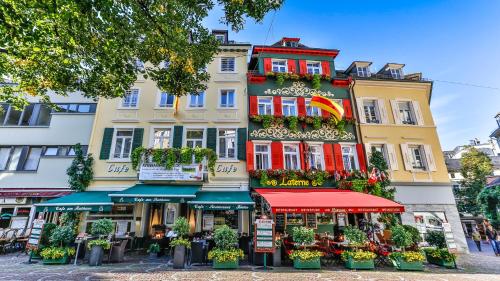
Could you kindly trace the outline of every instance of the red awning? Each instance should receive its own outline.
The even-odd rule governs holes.
[[[255,189],[259,194],[263,196],[270,205],[273,213],[320,213],[324,212],[353,213],[363,213],[367,212],[380,213],[397,213],[404,212],[404,206],[387,199],[368,194],[345,190],[307,189]]]
[[[59,197],[70,194],[74,191],[67,189],[41,188],[0,188],[0,197],[8,198],[25,197],[46,197],[48,198]]]

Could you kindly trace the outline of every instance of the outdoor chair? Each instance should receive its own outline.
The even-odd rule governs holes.
[[[109,262],[123,262],[124,258],[125,249],[128,241],[127,239],[123,239],[125,240],[121,240],[118,244],[113,245],[110,250],[109,258]]]
[[[0,246],[2,253],[9,253],[13,250],[15,245],[15,241],[16,237],[15,237],[17,230],[15,229],[11,229],[7,230],[3,238],[0,239]]]

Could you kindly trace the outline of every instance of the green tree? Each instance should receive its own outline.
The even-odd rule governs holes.
[[[465,152],[460,160],[460,172],[463,178],[461,182],[461,187],[454,190],[457,201],[457,208],[460,213],[466,213],[474,215],[479,215],[481,212],[481,207],[477,203],[477,197],[486,184],[486,177],[492,174],[493,166],[489,157],[484,153],[472,147],[468,147],[466,152]]]
[[[216,5],[225,11],[221,21],[236,31],[241,30],[247,17],[260,22],[268,12],[279,8],[283,0],[254,0],[250,1],[236,0],[93,0],[83,1],[61,0],[2,0],[0,4],[0,77],[6,77],[11,82],[0,88],[0,101],[12,103],[19,107],[27,104],[26,96],[38,96],[42,102],[48,102],[48,90],[63,95],[80,90],[88,97],[102,97],[111,98],[121,96],[132,86],[138,75],[153,79],[160,89],[179,96],[205,89],[209,76],[204,69],[217,52],[218,42],[202,24],[203,20]],[[143,67],[138,61],[150,62]]]
[[[395,189],[390,187],[391,181],[388,175],[388,165],[386,161],[382,152],[376,150],[375,147],[371,147],[371,153],[369,159],[369,172],[375,168],[378,173],[378,183],[380,186],[381,191],[381,196],[385,198],[393,200],[394,196]]]
[[[93,178],[93,171],[92,167],[93,163],[93,158],[91,154],[84,156],[83,152],[79,143],[74,146],[75,153],[75,157],[71,165],[67,170],[67,174],[69,178],[68,181],[70,188],[78,192],[85,191],[88,186]]]
[[[477,199],[481,209],[487,218],[491,221],[492,225],[496,228],[500,227],[500,216],[499,212],[500,208],[500,186],[496,186],[492,187],[484,188],[479,194]]]

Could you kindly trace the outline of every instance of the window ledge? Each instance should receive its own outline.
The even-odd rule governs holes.
[[[237,74],[239,73],[235,71],[233,72],[228,72],[218,71],[217,74]]]
[[[139,107],[118,107],[117,110],[139,110]]]
[[[5,174],[11,173],[16,174],[36,174],[37,172],[37,170],[31,171],[18,170],[14,171],[10,170],[2,170],[1,169],[0,174],[4,173]]]
[[[239,108],[235,107],[218,107],[215,109],[220,110],[239,110]]]
[[[168,110],[173,111],[176,109],[173,107],[162,107],[156,106],[154,107],[153,108],[153,109],[158,110]]]
[[[16,126],[8,125],[6,126],[0,126],[0,128],[50,128],[50,125],[46,126]]]
[[[185,108],[185,110],[196,111],[196,110],[203,111],[207,111],[207,108],[205,107],[187,107],[189,108]]]
[[[95,113],[85,112],[77,112],[73,113],[63,112],[55,112],[50,114],[55,115],[95,115]]]
[[[240,161],[241,160],[235,159],[223,159],[219,158],[216,163],[239,163]]]
[[[110,159],[105,162],[109,163],[131,163],[131,160],[127,158],[128,159]]]

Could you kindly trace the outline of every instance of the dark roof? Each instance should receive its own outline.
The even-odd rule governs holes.
[[[490,178],[490,180],[485,187],[487,188],[489,187],[500,186],[500,176],[495,176],[497,177]]]

